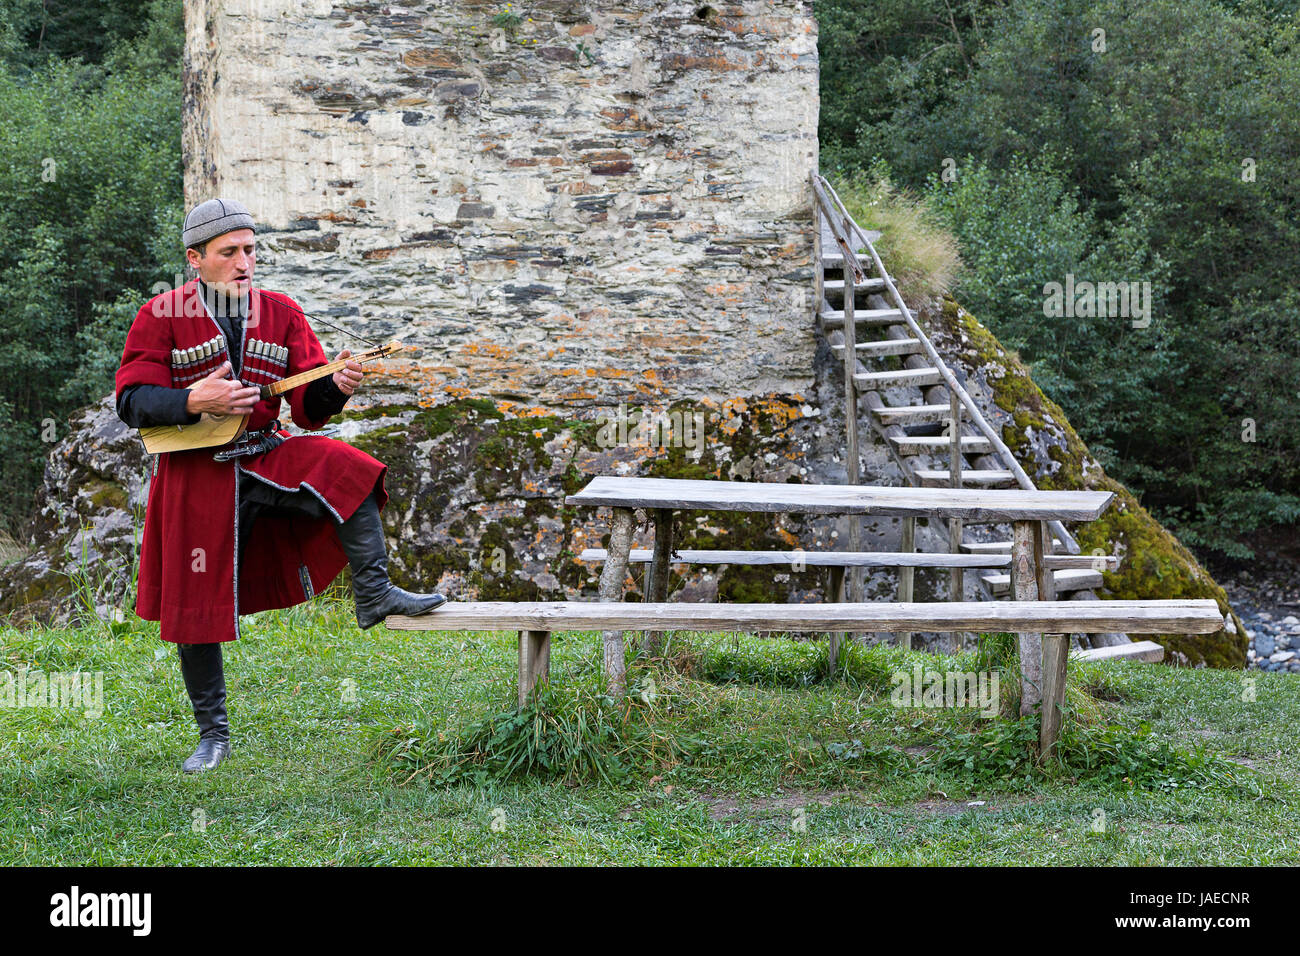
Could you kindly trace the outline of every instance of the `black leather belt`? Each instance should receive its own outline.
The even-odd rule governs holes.
[[[239,457],[261,454],[274,448],[283,443],[285,437],[278,434],[282,426],[278,418],[262,428],[252,432],[247,432],[234,444],[214,454],[213,461],[224,462]]]

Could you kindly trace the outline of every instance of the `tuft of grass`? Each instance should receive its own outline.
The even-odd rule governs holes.
[[[956,238],[930,210],[923,199],[894,185],[882,171],[858,171],[833,185],[853,219],[865,230],[877,230],[883,235],[874,244],[905,302],[912,308],[950,291],[962,267]]]
[[[1122,790],[1165,791],[1234,787],[1253,772],[1206,752],[1201,745],[1187,752],[1151,735],[1151,726],[1144,723],[1135,729],[1114,724],[1098,727],[1076,722],[1065,722],[1056,747],[1047,759],[1039,761],[1035,751],[1039,729],[1038,718],[1023,718],[1015,720],[998,720],[968,732],[946,735],[940,746],[930,754],[928,762],[939,772],[969,775],[972,784],[984,786],[1029,787],[1040,781],[1061,778]]]
[[[592,782],[614,785],[638,774],[645,775],[690,759],[692,741],[656,719],[656,712],[672,706],[672,695],[659,692],[652,674],[646,673],[633,688],[633,693],[618,700],[585,686],[541,685],[524,707],[497,711],[474,722],[462,734],[438,732],[422,734],[402,725],[376,739],[371,750],[378,763],[405,776],[407,783],[420,777],[439,787],[465,782],[478,786],[524,778],[557,779],[569,785]]]
[[[0,527],[0,566],[19,560],[25,555],[26,550],[20,542]]]
[[[818,641],[769,640],[758,645],[731,640],[707,643],[697,649],[680,649],[673,662],[676,668],[716,684],[745,683],[763,687],[800,688],[837,681],[878,694],[889,688],[891,674],[906,664],[906,657],[893,646],[881,644],[866,646],[847,641],[841,643],[835,667],[831,668],[826,643]]]
[[[79,526],[80,552],[74,565],[69,566],[66,573],[71,585],[72,626],[89,625],[102,628],[109,638],[129,632],[133,627],[134,612],[127,610],[134,607],[137,590],[139,566],[138,558],[144,519],[138,508],[132,510],[133,525],[131,554],[122,570],[106,570],[104,565],[89,558],[90,527],[83,520]]]

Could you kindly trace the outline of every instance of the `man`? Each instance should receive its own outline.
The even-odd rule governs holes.
[[[199,278],[150,300],[140,309],[129,331],[116,381],[117,413],[132,428],[198,423],[202,415],[250,415],[245,434],[231,446],[159,454],[152,474],[141,551],[136,610],[143,619],[161,621],[161,638],[178,645],[182,673],[200,731],[199,746],[182,767],[187,773],[215,768],[230,752],[221,643],[239,639],[239,615],[299,604],[330,584],[346,563],[351,566],[358,624],[369,629],[390,614],[416,615],[445,603],[442,594],[414,594],[395,587],[388,579],[386,550],[380,510],[388,500],[383,481],[387,466],[358,449],[323,436],[288,436],[277,419],[281,397],[259,398],[259,387],[329,363],[298,304],[284,294],[252,289],[256,234],[250,212],[230,199],[214,199],[196,205],[186,217],[182,234],[188,260]],[[293,421],[305,430],[319,430],[341,409],[363,379],[361,363],[349,361],[343,369],[286,392]]]

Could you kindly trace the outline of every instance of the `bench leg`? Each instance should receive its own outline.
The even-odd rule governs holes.
[[[655,537],[654,542],[653,561],[650,573],[650,582],[646,593],[648,601],[663,603],[667,601],[670,569],[669,564],[673,547],[673,509],[655,509],[654,516]],[[663,632],[647,631],[643,636],[642,649],[645,656],[652,657],[658,654]]]
[[[843,603],[846,598],[846,581],[845,568],[841,566],[832,566],[830,570],[829,593],[829,601],[835,603]],[[839,648],[844,636],[844,632],[828,632],[829,647],[828,651],[829,659],[829,670],[833,675],[835,664],[838,658]]]
[[[899,583],[897,593],[897,600],[901,603],[912,602],[914,595],[914,579],[915,567],[901,567],[899,571]],[[900,552],[909,554],[915,552],[915,517],[905,517],[903,520]],[[903,649],[911,650],[913,636],[912,632],[904,632],[899,634],[899,644]]]
[[[959,568],[949,569],[949,579],[950,601],[955,602],[962,602],[964,598],[964,586],[963,569]],[[954,555],[960,554],[963,531],[963,521],[959,518],[951,518],[949,522],[950,553]],[[964,632],[952,632],[954,650],[958,652],[962,651],[964,647]]]
[[[1066,674],[1069,646],[1069,634],[1043,634],[1042,639],[1042,694],[1039,750],[1041,760],[1049,756],[1059,736],[1066,689]],[[1053,572],[1045,567],[1042,558],[1052,552],[1051,530],[1047,522],[1038,522],[1035,555],[1037,559],[1037,586],[1040,600],[1056,600],[1055,579]]]
[[[519,631],[519,665],[518,704],[522,708],[539,681],[546,682],[549,676],[550,631]]]
[[[1044,759],[1049,756],[1059,736],[1062,719],[1061,708],[1064,704],[1066,681],[1066,669],[1069,646],[1068,637],[1064,634],[1043,634],[1042,639],[1042,673],[1043,685],[1039,748],[1040,758]]]
[[[846,599],[846,580],[845,568],[841,566],[832,566],[829,570],[828,603],[843,603]],[[845,632],[828,632],[828,673],[833,675],[841,644],[845,636]]]
[[[599,584],[599,601],[604,602],[620,602],[622,598],[634,525],[634,514],[631,508],[615,508],[613,514],[610,539],[607,551],[607,558],[603,568]],[[604,672],[609,693],[617,697],[624,693],[626,685],[626,671],[623,632],[615,630],[602,632]]]
[[[1035,557],[1037,534],[1036,521],[1015,521],[1013,525],[1011,576],[1012,596],[1015,601],[1038,601],[1037,563]],[[1031,715],[1041,702],[1042,670],[1042,642],[1040,633],[1019,633],[1018,638],[1019,661],[1022,687],[1020,712],[1022,716]]]

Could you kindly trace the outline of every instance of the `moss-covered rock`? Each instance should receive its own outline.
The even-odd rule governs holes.
[[[593,592],[601,566],[576,560],[583,547],[607,545],[607,519],[594,509],[564,505],[564,497],[579,490],[594,475],[616,472],[665,477],[795,480],[802,454],[791,428],[813,410],[794,395],[725,402],[677,403],[666,409],[625,406],[626,426],[620,433],[598,411],[575,418],[473,398],[457,399],[432,409],[397,402],[367,409],[365,421],[390,423],[353,436],[349,441],[388,464],[387,484],[395,501],[384,511],[395,565],[414,580],[433,582],[459,596],[503,600],[555,599]],[[676,546],[763,549],[797,548],[798,535],[782,525],[801,527],[800,519],[721,512],[693,512],[681,519]],[[699,587],[701,577],[711,577],[703,596],[735,600],[783,600],[791,591],[786,580],[775,583],[770,569],[728,567],[713,570],[687,569],[671,581],[675,593]],[[640,444],[637,434],[643,416],[660,415],[680,426],[684,416],[706,423],[698,442],[681,442],[669,429],[652,444]],[[642,568],[633,568],[628,579],[628,596],[639,597]],[[821,576],[807,573],[796,590],[815,594]],[[649,544],[648,527],[639,530],[639,541]]]
[[[1105,572],[1101,598],[1128,599],[1212,598],[1235,627],[1206,635],[1156,635],[1151,637],[1165,646],[1169,662],[1193,666],[1244,667],[1248,642],[1243,624],[1231,610],[1225,593],[1185,546],[1149,514],[1126,488],[1106,475],[1057,404],[1045,395],[1016,356],[1008,352],[977,319],[948,296],[922,314],[937,347],[947,360],[965,372],[967,388],[1025,470],[1039,488],[1102,490],[1115,493],[1113,505],[1096,521],[1072,529],[1084,553],[1116,554],[1122,558],[1118,572]]]

